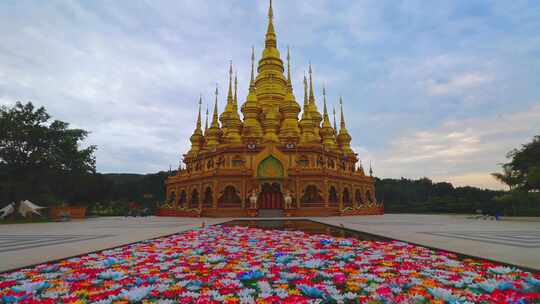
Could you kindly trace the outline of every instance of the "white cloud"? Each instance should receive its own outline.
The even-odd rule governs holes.
[[[444,81],[439,81],[432,79],[427,80],[423,83],[430,95],[442,95],[456,93],[462,93],[463,90],[474,88],[491,81],[492,77],[488,75],[484,75],[480,73],[472,72],[453,76],[451,79]]]
[[[493,180],[489,173],[500,171],[499,163],[506,162],[505,156],[507,152],[531,140],[533,136],[539,134],[540,105],[535,105],[525,111],[493,116],[488,118],[477,118],[447,121],[442,123],[434,129],[403,133],[387,145],[383,151],[363,151],[365,156],[372,157],[379,177],[415,177],[430,176],[439,181],[446,180],[452,181],[457,185],[474,185],[482,187],[501,188],[504,187]]]

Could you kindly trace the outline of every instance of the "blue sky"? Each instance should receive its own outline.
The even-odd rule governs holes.
[[[330,103],[336,104],[340,93],[344,98],[347,124],[356,150],[366,166],[371,160],[377,177],[424,177],[496,189],[502,187],[489,176],[505,158],[506,152],[530,140],[540,128],[540,1],[380,1],[312,0],[308,1],[274,0],[278,45],[284,55],[287,44],[291,47],[294,83],[297,100],[302,98],[301,79],[309,61],[313,63],[315,87],[319,105],[324,82]],[[100,172],[153,172],[177,165],[180,157],[189,147],[188,137],[193,131],[198,96],[202,93],[204,102],[211,102],[215,82],[223,90],[226,86],[228,63],[231,59],[238,73],[240,99],[245,99],[248,82],[250,47],[255,46],[258,58],[262,49],[266,24],[267,1],[7,1],[0,2],[0,103],[9,105],[18,100],[44,105],[54,117],[91,131],[87,144],[97,144],[97,167]],[[222,109],[226,96],[222,94],[220,100]]]

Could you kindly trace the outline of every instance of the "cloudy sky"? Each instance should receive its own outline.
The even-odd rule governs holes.
[[[340,94],[344,96],[347,124],[353,138],[353,145],[365,165],[372,163],[377,177],[427,177],[460,185],[501,188],[490,176],[505,159],[505,153],[540,133],[540,1],[492,1],[470,0],[453,1],[309,0],[274,0],[275,25],[282,54],[288,44],[291,48],[296,99],[301,100],[301,79],[309,60],[313,64],[315,86],[320,103],[323,82],[327,88],[329,99],[335,105]],[[193,131],[198,95],[202,94],[205,103],[211,102],[215,83],[225,89],[229,59],[233,60],[239,79],[240,99],[245,99],[248,82],[251,45],[260,55],[265,33],[267,1],[230,0],[123,1],[24,1],[6,0],[0,2],[0,104],[10,105],[19,100],[44,105],[53,116],[91,132],[86,144],[98,145],[97,162],[98,171],[148,173],[177,166],[180,157],[189,147],[188,137]],[[226,99],[222,93],[220,100],[222,109]]]

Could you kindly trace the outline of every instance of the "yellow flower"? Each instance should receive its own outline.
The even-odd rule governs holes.
[[[288,290],[289,295],[300,295],[300,291],[296,289],[292,289]]]

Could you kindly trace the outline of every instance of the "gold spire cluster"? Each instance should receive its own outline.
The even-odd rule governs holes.
[[[238,110],[238,79],[231,60],[228,73],[228,88],[224,110],[219,116],[218,111],[218,90],[216,86],[214,105],[210,125],[208,124],[209,112],[207,106],[204,133],[201,127],[201,112],[202,96],[199,100],[199,110],[195,129],[190,139],[192,145],[187,157],[194,156],[203,151],[214,151],[220,147],[233,146],[240,146],[248,144],[263,145],[271,143],[276,144],[290,144],[302,146],[320,146],[326,150],[347,155],[355,155],[350,146],[351,138],[345,124],[342,97],[340,101],[341,118],[339,132],[336,125],[336,112],[334,107],[333,114],[333,126],[330,120],[328,110],[326,88],[323,86],[323,114],[318,111],[314,90],[313,70],[310,62],[308,69],[309,78],[304,75],[304,93],[303,108],[298,103],[295,97],[292,84],[290,51],[287,47],[287,68],[285,76],[285,67],[280,55],[277,44],[277,37],[273,22],[273,9],[271,0],[268,9],[268,23],[263,51],[255,71],[255,52],[253,46],[251,52],[251,74],[248,93],[240,109],[243,115],[241,120]]]

